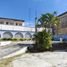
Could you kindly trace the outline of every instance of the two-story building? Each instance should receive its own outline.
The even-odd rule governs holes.
[[[25,20],[24,22],[24,20],[12,19],[8,18],[4,18],[0,17],[0,38],[32,38],[33,35],[35,31],[35,29],[31,27],[24,27]]]
[[[67,33],[67,12],[65,12],[63,13],[58,16],[60,20],[60,29],[58,34],[61,34],[66,35]]]

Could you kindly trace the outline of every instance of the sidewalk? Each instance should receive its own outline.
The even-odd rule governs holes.
[[[60,52],[50,52],[36,53],[30,53],[32,54],[29,53],[20,57],[19,57],[15,60],[12,62],[13,67],[20,67],[18,66],[23,67],[67,67],[67,52],[62,52],[58,51]]]

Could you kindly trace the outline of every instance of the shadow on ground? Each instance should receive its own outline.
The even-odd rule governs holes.
[[[67,50],[67,43],[55,43],[57,44],[52,44],[52,48],[48,50],[43,51],[42,52],[48,51],[52,52],[57,51],[66,52]],[[40,51],[38,51],[33,48],[34,49],[27,49],[32,53],[38,53],[42,51]]]
[[[53,51],[67,51],[67,43],[60,43],[56,44],[53,44],[53,49],[52,47]]]

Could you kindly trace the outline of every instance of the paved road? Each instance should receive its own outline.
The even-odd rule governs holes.
[[[10,54],[23,48],[25,46],[21,44],[11,44],[8,46],[0,47],[0,59],[2,57]]]

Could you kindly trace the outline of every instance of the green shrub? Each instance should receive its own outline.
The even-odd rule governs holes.
[[[15,41],[23,41],[27,40],[28,41],[32,39],[30,38],[1,38],[0,41],[10,41],[8,40]]]
[[[12,38],[12,41],[17,41],[19,39],[16,38]]]
[[[8,40],[12,40],[12,38],[2,38],[1,40],[7,41]]]
[[[44,51],[50,49],[52,47],[51,40],[51,33],[49,31],[47,32],[44,30],[40,32],[39,31],[36,35],[35,33],[34,39],[36,43],[34,46],[34,48],[35,48],[39,51]]]
[[[18,39],[21,41],[23,41],[23,38]]]
[[[30,38],[25,39],[28,41],[32,39]]]

